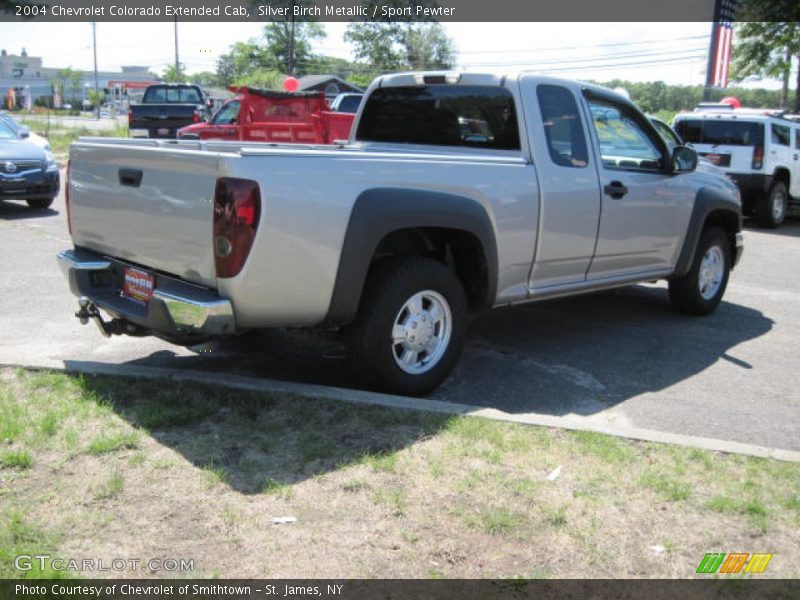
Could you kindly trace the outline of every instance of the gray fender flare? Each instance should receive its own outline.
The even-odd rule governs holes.
[[[738,203],[722,190],[711,187],[704,187],[698,191],[688,226],[686,236],[678,258],[675,271],[671,278],[683,277],[688,273],[691,267],[699,240],[709,216],[716,211],[729,212],[736,222],[736,232],[741,231],[742,225],[741,209]]]
[[[467,197],[434,191],[397,188],[374,188],[362,192],[355,201],[344,240],[329,310],[325,322],[331,324],[342,324],[351,321],[356,314],[372,258],[381,240],[390,233],[405,229],[430,227],[462,230],[475,236],[482,245],[488,271],[488,291],[484,304],[491,307],[496,293],[498,264],[497,247],[493,226],[485,208],[479,202]]]

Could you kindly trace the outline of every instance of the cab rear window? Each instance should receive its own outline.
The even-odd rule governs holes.
[[[450,146],[460,146],[512,150],[520,150],[520,137],[513,97],[507,89],[497,86],[468,86],[430,85],[381,88],[374,91],[367,100],[356,134],[357,139],[364,141]]]
[[[745,146],[763,145],[764,137],[764,126],[760,123],[721,120],[685,119],[677,122],[675,128],[677,132],[685,142],[699,144]]]

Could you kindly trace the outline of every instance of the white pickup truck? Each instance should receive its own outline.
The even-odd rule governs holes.
[[[695,151],[682,145],[670,150],[646,117],[628,100],[602,87],[541,76],[433,72],[389,75],[373,81],[356,116],[349,142],[334,146],[276,146],[227,142],[83,139],[71,145],[68,179],[68,217],[74,248],[59,253],[60,264],[79,303],[78,318],[95,321],[104,334],[155,335],[182,345],[258,328],[287,327],[339,328],[349,341],[353,359],[362,362],[368,385],[399,394],[427,394],[451,371],[464,342],[468,317],[473,311],[667,278],[672,305],[688,314],[708,314],[717,307],[742,250],[740,199],[735,185],[724,177],[698,170]]]

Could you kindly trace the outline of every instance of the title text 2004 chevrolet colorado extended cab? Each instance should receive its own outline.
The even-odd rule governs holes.
[[[105,333],[153,334],[181,344],[261,327],[342,327],[373,385],[393,392],[423,394],[439,384],[453,367],[464,340],[470,311],[666,278],[674,307],[688,314],[708,314],[717,307],[742,249],[739,194],[726,178],[697,170],[694,150],[678,146],[671,153],[645,116],[625,98],[597,86],[526,74],[408,73],[381,77],[371,85],[353,126],[350,143],[341,147],[275,146],[219,142],[179,142],[84,139],[72,145],[68,190],[69,220],[74,247],[59,254],[60,263],[80,304],[79,318],[94,319]],[[105,322],[98,308],[113,318]]]

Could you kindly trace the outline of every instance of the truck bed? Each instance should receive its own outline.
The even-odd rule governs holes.
[[[353,204],[367,190],[381,188],[419,189],[472,197],[494,216],[500,261],[514,266],[499,274],[498,296],[524,294],[527,290],[502,288],[526,280],[533,252],[538,218],[538,190],[535,173],[518,154],[488,153],[473,149],[433,152],[429,149],[383,145],[316,146],[252,144],[237,142],[144,140],[81,138],[71,148],[71,218],[75,245],[213,289],[233,301],[239,326],[313,325],[326,317]],[[215,278],[212,232],[212,207],[216,177],[238,177],[257,181],[261,190],[261,216],[254,244],[242,273],[231,279]],[[122,184],[120,172],[141,171],[140,187]],[[486,185],[491,180],[505,182],[500,186]]]

